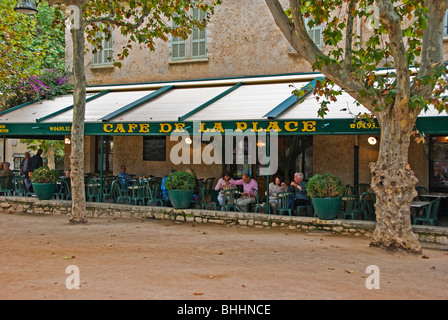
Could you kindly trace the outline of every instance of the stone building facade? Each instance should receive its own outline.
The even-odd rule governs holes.
[[[121,69],[113,66],[110,62],[96,63],[92,53],[92,47],[88,45],[89,52],[85,56],[85,60],[88,86],[103,85],[225,78],[312,72],[311,66],[293,51],[274,21],[264,0],[223,0],[221,5],[216,8],[215,13],[206,30],[205,44],[206,54],[195,57],[192,49],[193,43],[191,38],[184,43],[186,49],[179,60],[179,47],[173,44],[174,38],[167,42],[157,41],[155,52],[136,46],[124,61]],[[353,169],[355,159],[354,148],[359,146],[359,183],[370,183],[369,163],[376,160],[378,153],[378,144],[370,145],[367,141],[368,136],[336,135],[315,135],[313,139],[311,173],[327,172],[339,175],[345,184],[353,184],[355,176]],[[138,136],[113,137],[113,152],[110,156],[111,173],[117,174],[122,164],[127,165],[128,171],[140,176],[165,176],[173,166],[168,155],[166,162],[153,162],[143,161],[141,147],[143,138]],[[427,147],[412,141],[410,149],[410,164],[419,180],[419,185],[429,187],[430,163]],[[86,172],[98,172],[98,137],[86,137]],[[224,167],[217,165],[213,166],[195,165],[194,168],[199,178],[220,177]],[[120,36],[119,31],[114,31],[111,46],[114,55],[127,40]],[[355,30],[364,41],[368,32],[363,20],[356,22]],[[67,40],[67,66],[71,68],[71,42]],[[312,30],[315,41],[322,41],[318,30]],[[294,171],[304,170],[300,161]],[[448,42],[444,42],[446,55],[448,59]],[[169,156],[170,145],[168,141],[166,151]],[[67,154],[71,147],[67,146]]]

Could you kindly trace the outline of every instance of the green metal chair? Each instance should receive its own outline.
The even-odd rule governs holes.
[[[103,189],[102,201],[106,201],[110,199],[110,198],[114,201],[112,202],[116,202],[119,191],[116,189],[118,188],[117,184],[119,184],[119,182],[117,178],[110,183],[110,187],[106,191]]]
[[[137,181],[130,187],[129,187],[131,190],[130,203],[138,206],[138,202],[141,201],[143,206],[144,206],[147,199],[147,183],[146,183],[142,181]]]
[[[361,183],[359,184],[358,185],[358,190],[357,195],[361,195],[366,192],[370,192],[370,184],[365,183]]]
[[[236,210],[236,194],[238,194],[239,190],[237,189],[227,189],[229,190],[224,190],[223,194],[224,194],[224,206],[225,211],[230,211],[232,208],[235,212]]]
[[[355,212],[359,212],[359,206],[358,197],[354,194],[349,194],[344,196],[345,200],[345,209],[343,213],[343,217],[344,219],[351,218],[353,221],[354,219]]]
[[[119,183],[114,184],[114,199],[115,203],[120,203],[121,200],[127,200],[130,204],[131,202],[130,190],[122,185],[119,181],[119,180],[116,181]]]
[[[207,202],[206,199],[206,194],[205,185],[201,185],[199,189],[200,189],[200,203],[201,209],[205,209],[207,207],[213,207],[213,208],[216,212],[217,208],[217,203],[215,202]]]
[[[70,200],[71,198],[71,190],[70,186],[68,182],[68,179],[64,177],[59,180],[60,187],[58,191],[54,193],[54,197],[57,199],[66,200]]]
[[[264,204],[260,203],[259,194],[258,195],[258,190],[253,188],[253,192],[255,199],[255,205],[254,212],[257,213],[258,213],[258,209],[263,209],[267,213],[268,208],[267,204]],[[270,210],[271,215],[273,213],[273,209],[271,205]]]
[[[305,205],[298,205],[296,208],[297,217],[298,216],[300,216],[300,212],[303,210],[305,213],[306,211],[306,215],[312,216],[313,214],[314,209],[313,208],[312,203],[310,199],[308,199],[308,203]]]
[[[425,199],[424,195],[428,193],[428,189],[424,187],[420,186],[419,186],[415,187],[415,188],[418,193],[417,200],[424,201]]]
[[[357,214],[361,216],[363,220],[368,220],[369,216],[374,216],[374,196],[369,192],[363,192],[358,198],[354,195],[348,195],[344,196],[346,200],[345,201],[345,209],[343,213],[343,218],[346,219],[349,217],[353,220],[355,219],[355,215]]]
[[[96,178],[89,178],[91,179],[86,179],[85,183],[86,187],[86,200],[89,202],[98,201],[99,203],[100,199],[100,180]]]
[[[430,224],[431,226],[438,225],[438,212],[441,198],[434,199],[436,200],[431,201],[429,205],[422,208],[423,212],[423,216],[418,216],[414,218],[413,224],[416,224],[425,222]]]
[[[16,175],[13,177],[14,191],[14,195],[16,196],[20,196],[21,193],[23,197],[27,195],[27,190],[25,186],[24,180],[24,176]]]
[[[148,206],[154,203],[157,205],[158,204],[163,207],[163,200],[158,198],[158,196],[161,186],[161,181],[158,179],[152,179],[146,186],[148,199],[147,204]]]
[[[277,196],[279,207],[278,205],[277,212],[281,215],[283,215],[283,212],[287,211],[290,217],[291,215],[292,217],[292,209],[290,205],[290,200],[294,198],[294,193],[286,191],[282,192],[277,192],[276,194],[276,198]]]

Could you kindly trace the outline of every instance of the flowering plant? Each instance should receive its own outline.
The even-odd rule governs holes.
[[[34,183],[54,183],[58,181],[59,177],[59,173],[58,171],[53,169],[49,169],[49,168],[45,166],[39,168],[34,171],[33,172],[31,176],[31,182]]]
[[[23,103],[43,99],[51,99],[57,96],[66,94],[74,87],[68,83],[68,73],[62,73],[54,69],[49,69],[44,71],[41,75],[36,76],[32,76],[23,81],[20,82],[12,88],[10,98],[5,103],[7,109]]]

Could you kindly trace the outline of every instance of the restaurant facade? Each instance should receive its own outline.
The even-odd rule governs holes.
[[[219,177],[228,169],[236,178],[245,172],[258,180],[261,192],[266,188],[267,178],[262,169],[267,166],[264,160],[268,154],[270,161],[277,154],[277,170],[290,180],[295,172],[303,172],[306,180],[316,173],[328,172],[340,176],[344,184],[370,183],[370,162],[377,161],[381,129],[376,121],[371,122],[360,120],[357,115],[368,112],[345,93],[329,104],[327,115],[323,118],[318,116],[319,103],[312,93],[317,80],[324,75],[316,73],[291,47],[277,27],[264,1],[249,1],[227,0],[218,7],[207,28],[199,33],[196,29],[188,39],[171,38],[168,42],[157,41],[155,51],[135,47],[118,69],[113,63],[120,49],[127,41],[117,29],[98,51],[89,44],[85,59],[88,88],[85,121],[85,172],[117,175],[122,165],[127,166],[127,172],[140,176],[166,176],[171,169],[181,170],[192,167],[199,178]],[[36,138],[65,140],[65,168],[69,169],[70,141],[73,106],[72,96],[62,96],[51,100],[31,102],[0,113],[0,134],[7,139],[31,137]],[[448,186],[441,176],[448,178],[448,115],[431,109],[418,117],[416,128],[426,138],[419,143],[412,139],[409,151],[409,163],[421,185],[433,191],[447,191]],[[368,41],[368,32],[364,19],[358,19],[354,27],[361,42]],[[314,42],[325,50],[320,26],[308,30]],[[66,60],[68,71],[72,68],[71,32],[67,30]],[[292,93],[301,88],[306,94],[300,99]],[[250,141],[255,136],[255,156]],[[444,51],[448,54],[448,42],[444,42]],[[221,156],[216,156],[215,150],[222,150]],[[242,134],[246,138],[237,140]]]

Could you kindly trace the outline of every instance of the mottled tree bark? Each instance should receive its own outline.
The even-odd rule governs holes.
[[[86,205],[84,181],[84,124],[86,100],[86,81],[84,63],[85,46],[83,21],[82,17],[83,7],[86,1],[80,1],[80,3],[76,3],[79,9],[79,28],[72,28],[73,50],[73,63],[74,85],[74,91],[73,100],[74,98],[73,118],[71,132],[71,152],[70,159],[71,171],[72,205],[72,211],[70,217],[70,223],[86,223]]]
[[[376,213],[377,225],[372,237],[370,245],[384,248],[389,250],[394,249],[402,249],[414,253],[421,253],[421,246],[416,235],[412,232],[410,217],[410,206],[413,199],[417,194],[414,187],[418,181],[408,163],[408,153],[411,134],[413,127],[414,119],[403,120],[403,117],[398,117],[392,114],[397,109],[392,109],[388,112],[385,112],[378,118],[381,125],[381,138],[379,154],[377,162],[371,164],[372,179],[371,186],[376,196]]]

